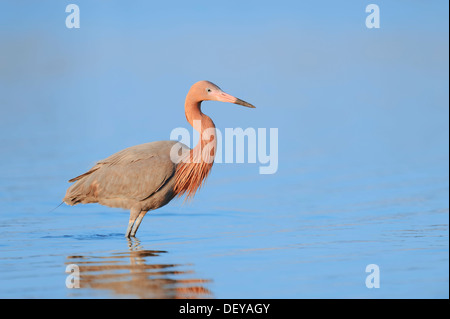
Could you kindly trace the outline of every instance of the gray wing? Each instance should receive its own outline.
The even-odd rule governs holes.
[[[118,152],[105,159],[98,162],[87,172],[77,177],[70,180],[69,182],[76,182],[67,191],[64,201],[69,204],[96,202],[100,199],[109,199],[118,198],[131,199],[139,201],[144,200],[159,190],[175,173],[176,169],[176,165],[170,158],[170,151],[173,145],[177,143],[176,141],[162,141],[143,144],[131,147]]]

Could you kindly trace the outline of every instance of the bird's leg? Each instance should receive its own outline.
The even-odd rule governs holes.
[[[130,212],[130,216],[128,226],[126,232],[125,237],[129,238],[133,227],[133,225],[141,212],[141,209],[131,208]]]
[[[141,211],[134,224],[134,227],[132,228],[131,235],[132,236],[134,237],[139,227],[142,220],[147,212],[148,211]]]

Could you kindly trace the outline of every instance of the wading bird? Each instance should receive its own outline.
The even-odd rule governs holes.
[[[142,144],[124,149],[98,162],[87,172],[70,180],[75,183],[69,187],[63,200],[67,205],[75,205],[81,203],[98,203],[105,206],[122,208],[130,210],[130,217],[125,236],[130,237],[135,235],[142,220],[147,212],[166,205],[176,196],[185,195],[191,199],[204,182],[210,171],[214,160],[216,144],[215,125],[211,119],[201,111],[201,102],[210,100],[233,103],[252,108],[255,106],[224,92],[216,85],[208,81],[201,81],[196,83],[190,88],[185,101],[185,113],[187,121],[200,133],[200,140],[194,149],[190,149],[185,145],[175,141],[160,141]],[[180,150],[184,156],[179,156],[175,162],[173,153],[179,154]]]

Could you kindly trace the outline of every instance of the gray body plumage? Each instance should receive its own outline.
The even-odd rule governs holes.
[[[130,209],[130,220],[142,216],[141,220],[147,211],[162,207],[172,200],[175,195],[173,189],[177,164],[170,159],[170,151],[177,141],[159,141],[133,146],[120,151],[99,162],[87,172],[71,180],[75,182],[67,191],[63,201],[71,206],[81,203],[98,203],[106,206]],[[187,148],[184,144],[180,146]]]

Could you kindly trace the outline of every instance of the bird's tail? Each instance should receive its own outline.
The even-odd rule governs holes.
[[[50,209],[49,213],[52,212],[62,205],[64,202],[63,200],[60,204],[51,210]]]

